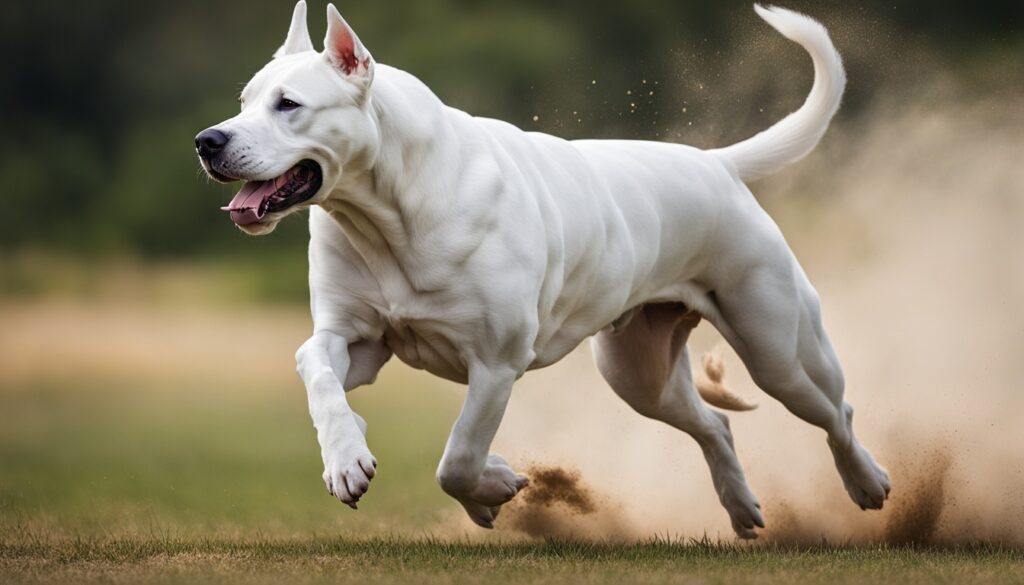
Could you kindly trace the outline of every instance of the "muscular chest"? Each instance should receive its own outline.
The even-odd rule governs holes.
[[[465,356],[467,347],[471,344],[472,320],[443,309],[432,310],[424,304],[413,303],[402,308],[391,307],[380,314],[384,339],[388,346],[401,361],[414,368],[426,370],[438,376],[464,384],[468,378]]]

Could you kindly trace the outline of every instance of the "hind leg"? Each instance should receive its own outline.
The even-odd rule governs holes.
[[[854,502],[862,508],[881,509],[890,489],[889,476],[855,438],[852,427],[852,407],[843,400],[844,382],[842,371],[821,322],[818,296],[786,248],[784,260],[749,271],[739,285],[716,292],[717,303],[722,314],[716,325],[740,356],[756,383],[798,417],[827,431],[829,445],[845,488]]]
[[[710,468],[715,488],[721,502],[728,512],[734,529],[742,538],[756,538],[755,527],[764,527],[760,506],[748,487],[736,455],[727,417],[723,414],[710,410],[701,400],[692,381],[686,343],[690,332],[701,319],[678,304],[645,305],[621,330],[603,332],[594,337],[593,346],[598,368],[616,393],[641,415],[664,422],[691,435],[700,446]]]

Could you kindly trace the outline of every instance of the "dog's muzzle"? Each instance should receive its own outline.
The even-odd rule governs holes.
[[[229,204],[221,209],[229,212],[232,221],[241,226],[259,223],[267,214],[280,212],[313,198],[321,189],[323,177],[320,165],[314,161],[306,159],[301,161],[280,176],[272,179],[260,181],[247,181],[232,199]],[[196,152],[201,159],[205,169],[210,176],[223,183],[233,182],[239,179],[225,175],[217,170],[216,159],[223,153],[231,139],[230,135],[213,127],[199,133],[195,139]]]
[[[281,175],[273,179],[262,181],[247,181],[229,204],[221,209],[230,212],[231,219],[238,225],[244,226],[260,222],[266,214],[280,212],[311,199],[321,189],[323,176],[319,164],[311,160],[303,160]]]

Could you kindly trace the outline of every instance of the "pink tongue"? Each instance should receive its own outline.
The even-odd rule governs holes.
[[[231,220],[238,225],[248,225],[259,221],[265,215],[270,198],[281,188],[285,185],[294,172],[294,169],[273,180],[247,182],[233,198],[227,206],[220,209],[229,211]]]

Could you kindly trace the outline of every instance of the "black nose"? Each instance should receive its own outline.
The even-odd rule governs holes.
[[[207,129],[196,136],[195,140],[196,150],[201,157],[208,160],[213,158],[222,151],[229,141],[229,136],[223,132],[215,129]]]

